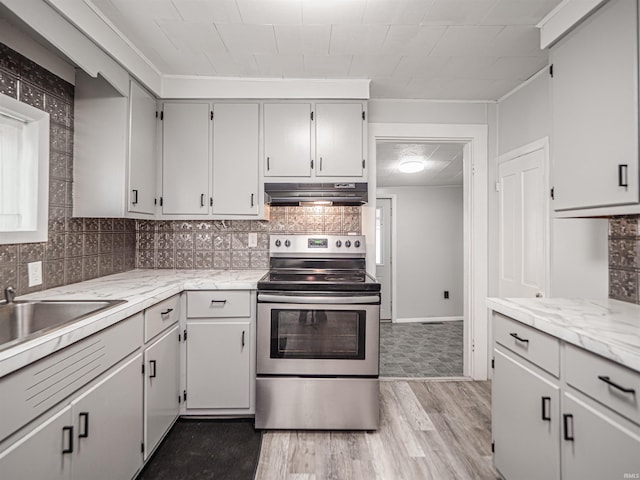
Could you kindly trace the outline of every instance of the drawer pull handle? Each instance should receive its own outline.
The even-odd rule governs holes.
[[[623,187],[628,187],[628,165],[626,164],[619,164],[618,167],[618,186]]]
[[[80,424],[79,429],[80,430],[78,436],[80,438],[88,438],[89,434],[89,413],[87,412],[80,412],[79,415]]]
[[[62,450],[63,455],[64,454],[68,454],[73,453],[74,448],[73,441],[73,426],[65,426],[62,428],[63,432],[63,436],[65,432],[67,433],[66,437],[67,443],[68,446]]]
[[[224,303],[225,305],[227,301],[226,299],[224,300],[211,300],[211,304],[216,304],[220,303],[224,305]]]
[[[163,316],[167,315],[173,311],[173,309],[171,308],[168,309],[162,312],[160,312],[160,315]]]
[[[524,338],[522,338],[516,333],[510,333],[510,336],[514,338],[518,341],[524,343],[529,343],[529,340]]]
[[[599,379],[604,382],[610,386],[619,390],[625,393],[629,393],[630,394],[635,395],[635,389],[631,388],[626,388],[612,381],[611,381],[609,376],[598,376],[598,380]]]
[[[541,417],[543,421],[551,421],[551,412],[550,414],[551,398],[549,397],[542,397],[542,403],[541,401],[542,411],[542,417]]]
[[[564,414],[563,416],[564,436],[564,440],[569,441],[574,441],[573,422],[573,415],[571,414]],[[571,423],[571,428],[569,428],[569,423]],[[571,430],[571,433],[569,433],[569,430]],[[568,421],[571,420],[571,422]]]
[[[156,376],[156,360],[150,360],[150,371],[149,378],[155,378]]]
[[[242,340],[241,345],[243,349],[245,345],[245,332],[243,329],[242,334]]]

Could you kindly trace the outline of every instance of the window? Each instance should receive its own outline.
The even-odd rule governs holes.
[[[47,239],[49,141],[49,114],[4,95],[0,95],[0,244],[12,243],[41,242]]]

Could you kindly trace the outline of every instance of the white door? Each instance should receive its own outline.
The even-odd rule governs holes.
[[[348,176],[361,177],[363,173],[363,131],[362,104],[356,103],[333,104],[317,103],[316,108],[316,176]]]
[[[163,156],[162,179],[162,214],[200,214],[205,215],[209,213],[209,155],[210,107],[208,103],[165,103],[163,107]]]
[[[130,91],[129,159],[129,212],[153,214],[155,210],[156,158],[155,148],[156,144],[156,100],[135,82],[131,80]]]
[[[546,293],[547,257],[548,253],[547,242],[548,209],[544,170],[546,155],[546,148],[542,147],[531,151],[505,159],[498,166],[499,185],[499,297],[525,297],[542,296]]]
[[[307,103],[300,104],[295,103],[272,104],[267,102],[264,106],[264,156],[265,160],[264,171],[264,176],[286,176],[307,177],[311,176],[311,104]]]
[[[179,377],[178,364],[179,360],[178,335],[179,326],[177,324],[151,346],[145,350],[145,420],[145,461],[179,414]]]
[[[380,314],[382,320],[392,319],[392,304],[391,299],[392,295],[391,240],[391,226],[392,204],[390,198],[378,198],[376,201],[376,279],[381,283],[381,299]]]
[[[4,479],[30,479],[69,480],[71,476],[71,462],[77,441],[71,420],[71,406],[67,407],[45,420],[32,431],[0,453],[0,477]]]
[[[214,104],[213,146],[213,214],[257,214],[258,210],[259,122],[259,105],[255,103],[244,103],[240,104]]]
[[[72,465],[72,478],[77,479],[108,480],[132,478],[142,465],[143,411],[141,399],[143,394],[143,379],[141,373],[142,355],[138,354],[73,402],[71,406],[76,445]]]
[[[187,350],[187,408],[219,408],[238,409],[250,407],[251,358],[250,351],[250,323],[229,322],[219,321],[189,322],[187,326],[188,333]]]
[[[492,409],[500,414],[493,416],[492,434],[495,444],[494,463],[499,472],[507,479],[530,480],[558,480],[560,471],[560,427],[559,388],[521,363],[515,360],[515,356],[507,355],[496,349],[494,353],[495,368],[492,386]]]

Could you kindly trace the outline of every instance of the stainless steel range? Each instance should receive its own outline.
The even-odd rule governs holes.
[[[258,283],[256,428],[277,429],[321,429],[376,430],[379,424],[379,321],[380,285],[365,271],[365,238],[360,236],[303,235],[272,235],[270,242],[270,271]]]

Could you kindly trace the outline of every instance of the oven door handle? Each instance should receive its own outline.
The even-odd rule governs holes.
[[[380,298],[376,295],[362,296],[347,296],[343,297],[337,296],[301,296],[259,293],[258,296],[258,301],[277,303],[304,304],[376,304],[380,302]]]

